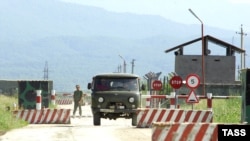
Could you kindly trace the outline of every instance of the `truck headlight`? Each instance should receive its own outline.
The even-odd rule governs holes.
[[[102,103],[104,100],[104,98],[103,97],[99,97],[98,100],[98,102]]]
[[[130,103],[133,103],[135,101],[134,97],[130,97],[129,100]]]

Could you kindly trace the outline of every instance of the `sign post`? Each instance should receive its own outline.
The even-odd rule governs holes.
[[[171,88],[178,89],[182,86],[182,78],[179,76],[173,76],[170,80],[170,85],[173,87]]]
[[[175,93],[175,109],[177,106],[177,98],[176,89],[177,89],[181,88],[182,84],[182,78],[179,76],[173,76],[170,80],[170,84],[173,89],[174,89]]]
[[[194,91],[200,84],[200,79],[198,75],[194,74],[191,74],[187,76],[186,80],[187,88],[188,86],[191,90],[186,100],[186,103],[191,103],[192,105],[192,110],[193,108],[193,103],[199,103],[199,101]]]
[[[191,74],[187,76],[186,80],[187,86],[191,89],[196,89],[200,84],[200,79],[198,75],[194,74]]]
[[[161,90],[162,88],[162,82],[159,80],[154,80],[152,84],[152,88],[155,90]]]
[[[154,80],[152,83],[151,87],[152,87],[154,91],[154,95],[155,95],[158,93],[156,92],[162,90],[162,85],[163,85],[161,81],[159,80]],[[160,101],[159,100],[154,98],[153,100],[149,100],[152,102],[152,106],[155,107],[157,107],[157,104],[160,109]]]

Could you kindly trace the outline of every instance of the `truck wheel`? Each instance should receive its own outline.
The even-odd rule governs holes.
[[[97,113],[93,114],[93,121],[94,125],[97,125],[95,126],[100,125],[101,125],[100,114],[101,113]]]
[[[132,126],[137,126],[137,114],[135,113],[133,114],[132,115]]]

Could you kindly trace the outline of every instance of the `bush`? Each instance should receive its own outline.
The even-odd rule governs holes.
[[[5,132],[12,129],[23,127],[28,125],[28,122],[15,118],[12,112],[13,110],[13,103],[15,103],[17,104],[18,102],[16,97],[11,97],[5,96],[0,94],[0,104],[1,102],[0,109],[0,135],[1,133],[1,132]]]

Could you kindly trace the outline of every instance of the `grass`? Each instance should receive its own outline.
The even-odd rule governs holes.
[[[5,96],[0,94],[0,104],[1,102],[0,109],[0,135],[5,133],[5,132],[10,130],[13,129],[23,127],[28,125],[29,124],[25,121],[15,118],[12,113],[13,107],[13,103],[18,103],[17,98],[13,97],[11,97]],[[8,111],[8,106],[11,109],[9,110]]]
[[[18,100],[17,96],[13,96],[11,97],[0,94],[0,128],[0,135],[4,134],[5,132],[10,130],[12,129],[24,127],[28,125],[28,122],[20,119],[15,118],[12,112],[14,109],[14,104],[15,102],[17,106]],[[51,109],[57,108],[57,105],[54,105],[50,104],[49,107]]]
[[[213,122],[216,123],[240,123],[241,121],[241,98],[233,98],[231,99],[213,99],[212,102],[213,118]],[[203,99],[198,102],[200,103],[193,104],[193,107],[189,104],[190,105],[186,104],[180,105],[181,109],[187,109],[202,110],[206,110],[207,108],[207,100]],[[186,102],[182,102],[180,103],[184,103]]]

